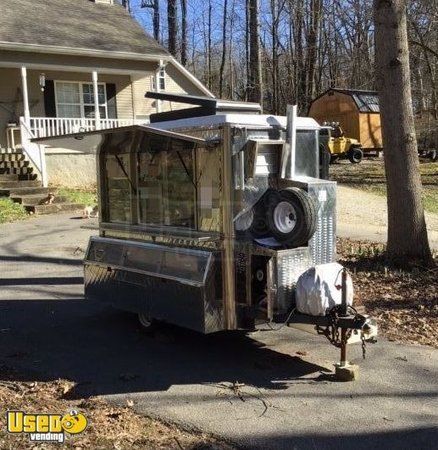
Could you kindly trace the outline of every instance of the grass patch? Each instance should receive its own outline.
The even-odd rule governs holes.
[[[359,164],[354,164],[344,161],[331,165],[330,168],[331,179],[347,186],[363,190],[383,196],[386,196],[386,182],[383,161],[375,159],[366,159]],[[422,193],[424,207],[427,212],[438,214],[438,164],[431,162],[420,162],[420,172],[423,185],[423,195]]]
[[[97,195],[96,190],[92,189],[80,189],[62,188],[58,188],[58,195],[66,198],[69,202],[73,203],[82,204],[86,206],[95,206],[97,203]]]
[[[29,215],[21,204],[13,202],[10,198],[0,198],[0,223],[12,222],[25,219],[29,217]]]

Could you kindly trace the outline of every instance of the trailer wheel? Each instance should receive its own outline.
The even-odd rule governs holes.
[[[279,192],[274,189],[268,189],[265,193],[259,200],[253,208],[254,214],[252,223],[249,229],[250,233],[253,238],[262,238],[267,237],[270,233],[270,229],[268,221],[266,216],[266,212],[269,207],[269,205],[278,203],[281,197]]]
[[[347,153],[347,156],[351,163],[357,164],[355,163],[360,163],[363,157],[363,152],[361,148],[357,147],[351,147]]]
[[[249,230],[253,238],[261,238],[266,237],[269,233],[269,226],[266,219],[265,215],[261,214],[260,210],[255,212],[254,220]]]
[[[315,232],[317,223],[317,209],[314,201],[304,190],[297,188],[288,188],[280,192],[281,198],[279,202],[271,204],[268,209],[268,221],[270,230],[273,236],[280,242],[286,245],[297,246],[305,245]]]

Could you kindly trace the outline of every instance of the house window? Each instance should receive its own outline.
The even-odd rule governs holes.
[[[166,72],[164,67],[161,67],[159,71],[158,77],[159,83],[159,90],[161,91],[165,91],[166,87]],[[152,78],[152,82],[153,90],[156,91],[156,76],[153,76]]]
[[[67,82],[55,81],[55,92],[57,117],[76,118],[94,118],[95,114],[94,97],[94,89],[92,83],[73,82]],[[108,118],[107,96],[105,83],[98,83],[98,96],[100,115],[101,118]]]

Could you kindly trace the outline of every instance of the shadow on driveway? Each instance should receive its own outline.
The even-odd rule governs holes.
[[[0,350],[0,360],[6,367],[17,369],[19,373],[30,373],[30,378],[42,381],[64,378],[78,383],[72,394],[75,398],[93,395],[167,390],[172,385],[230,382],[236,381],[261,388],[276,389],[286,389],[288,381],[312,374],[323,379],[325,368],[304,361],[300,358],[277,352],[239,332],[206,336],[178,328],[164,325],[152,334],[147,334],[139,326],[135,315],[118,311],[83,300],[71,299],[67,300],[1,300],[0,305],[0,337],[4,343]]]

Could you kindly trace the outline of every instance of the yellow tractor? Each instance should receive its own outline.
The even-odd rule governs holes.
[[[360,163],[363,157],[363,152],[361,144],[358,140],[349,137],[345,137],[343,130],[338,123],[324,123],[320,131],[320,143],[326,152],[330,153],[330,161],[331,163],[340,158],[348,158],[353,163]]]

